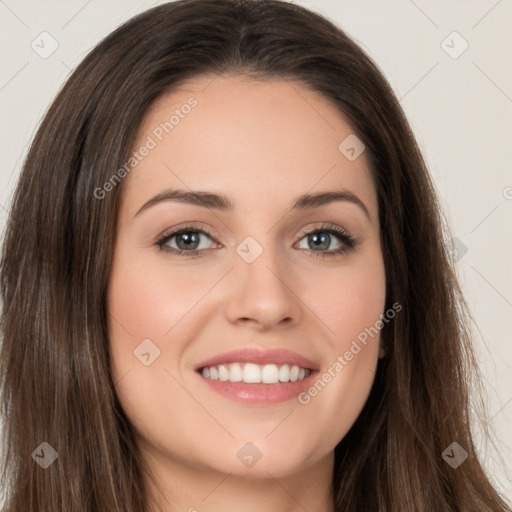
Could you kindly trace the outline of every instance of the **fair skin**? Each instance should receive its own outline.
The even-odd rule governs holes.
[[[378,337],[372,338],[308,404],[298,402],[297,396],[275,403],[246,403],[214,391],[195,367],[203,360],[240,348],[270,349],[283,348],[298,353],[319,365],[312,384],[349,349],[353,340],[367,327],[373,326],[385,309],[385,274],[380,242],[377,198],[365,154],[350,162],[337,147],[353,130],[327,100],[296,82],[280,80],[259,81],[241,74],[194,79],[155,102],[146,114],[133,147],[140,148],[155,129],[192,96],[199,102],[125,178],[119,213],[117,237],[108,298],[112,372],[120,402],[135,431],[137,443],[160,490],[149,484],[160,505],[151,510],[173,511],[334,512],[331,484],[335,448],[359,415],[371,389],[378,360]],[[136,214],[147,201],[171,187],[226,195],[235,207],[225,210],[168,200],[152,204]],[[155,243],[170,231],[193,221],[200,242],[189,249],[202,251],[198,257],[181,256],[161,250]],[[337,190],[349,191],[358,200],[341,200],[303,209],[290,209],[300,195]],[[343,229],[358,241],[353,248],[327,258],[321,255],[347,245],[347,240],[319,230],[328,242],[317,249],[306,235],[325,224]],[[134,354],[134,350],[147,338],[159,349],[161,354],[147,367]],[[235,249],[249,236],[264,250],[250,264]],[[249,442],[256,447],[262,457],[249,468],[237,454]],[[176,235],[165,243],[164,248],[188,250]],[[198,234],[205,229],[212,235]]]

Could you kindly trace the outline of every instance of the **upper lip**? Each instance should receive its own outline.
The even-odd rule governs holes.
[[[203,361],[195,366],[195,370],[199,370],[205,367],[208,367],[238,362],[247,363],[253,363],[262,365],[274,363],[279,365],[284,364],[296,365],[303,368],[313,370],[318,370],[319,366],[309,359],[295,352],[285,349],[280,348],[264,350],[249,348],[244,348],[231,351],[220,354]]]

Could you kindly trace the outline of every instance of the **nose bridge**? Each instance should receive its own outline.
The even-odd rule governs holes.
[[[298,316],[297,298],[293,292],[293,278],[284,260],[284,255],[279,253],[282,248],[273,239],[272,234],[258,235],[259,240],[254,236],[248,236],[235,247],[236,256],[234,264],[234,271],[231,279],[235,281],[231,288],[228,312],[231,321],[246,320],[250,319],[267,327],[285,320],[296,320]]]
[[[283,249],[275,240],[271,233],[256,235],[258,239],[250,235],[243,239],[236,248],[236,252],[237,256],[235,266],[237,273],[241,279],[246,280],[255,280],[254,286],[260,283],[267,285],[275,284],[279,288],[284,286],[282,280],[285,276],[285,268],[284,255],[279,252]]]

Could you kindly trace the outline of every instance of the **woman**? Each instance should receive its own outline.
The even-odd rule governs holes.
[[[431,180],[407,122],[386,80],[362,50],[331,22],[303,8],[279,1],[183,0],[153,8],[120,27],[97,46],[70,77],[43,120],[24,165],[7,227],[0,278],[2,297],[2,414],[6,419],[2,484],[7,491],[6,511],[316,510],[321,511],[505,511],[508,507],[490,483],[478,461],[469,427],[469,380],[477,368],[467,333],[464,305],[443,241],[443,229]]]

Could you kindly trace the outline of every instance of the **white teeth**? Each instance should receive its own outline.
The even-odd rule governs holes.
[[[229,373],[230,373],[227,367],[223,365],[219,365],[218,370],[219,380],[222,381],[227,381],[229,378]]]
[[[239,363],[232,363],[234,364],[229,365],[229,381],[234,382],[239,382],[243,380],[243,371]]]
[[[268,384],[273,384],[279,382],[279,372],[278,367],[274,364],[271,364],[263,366],[261,373],[262,374],[261,379],[262,382]]]
[[[246,383],[261,383],[261,370],[259,366],[251,363],[244,364],[243,375],[243,381]]]
[[[288,364],[280,365],[273,364],[259,365],[252,363],[232,363],[202,368],[202,376],[213,380],[236,382],[274,384],[281,382],[293,382],[302,380],[311,374],[311,370]]]
[[[290,368],[288,364],[284,364],[286,365],[281,366],[279,370],[279,381],[282,382],[287,382],[291,379],[289,379],[290,375]]]

